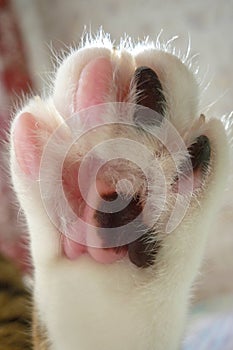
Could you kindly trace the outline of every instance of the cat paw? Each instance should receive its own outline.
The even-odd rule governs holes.
[[[59,255],[71,260],[76,260],[86,254],[98,263],[109,264],[124,259],[139,267],[147,267],[155,264],[156,258],[166,241],[170,241],[169,235],[184,236],[183,229],[189,227],[192,233],[195,219],[198,224],[207,221],[210,213],[216,202],[213,197],[219,197],[223,188],[226,158],[226,145],[224,129],[220,121],[198,115],[198,85],[193,74],[180,59],[169,53],[141,46],[141,50],[122,48],[106,48],[93,45],[73,52],[63,61],[57,72],[50,97],[46,98],[34,97],[18,114],[12,124],[11,141],[11,166],[14,185],[28,222],[33,241],[41,241],[52,251],[54,256]],[[42,226],[52,232],[49,239],[47,234],[35,234]],[[193,234],[189,234],[191,243]]]

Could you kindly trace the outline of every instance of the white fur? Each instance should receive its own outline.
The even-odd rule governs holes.
[[[175,350],[180,347],[186,316],[191,286],[199,268],[210,223],[219,205],[227,174],[227,142],[223,127],[220,121],[211,118],[203,127],[211,142],[212,149],[211,168],[205,188],[191,201],[190,207],[182,222],[172,234],[163,237],[163,243],[157,255],[155,264],[151,267],[144,269],[137,268],[126,259],[109,265],[103,265],[95,262],[87,256],[83,256],[76,261],[70,261],[60,256],[60,237],[56,229],[50,221],[41,202],[38,182],[31,180],[23,175],[15,156],[13,136],[11,146],[11,169],[14,186],[28,223],[31,245],[31,250],[35,273],[34,295],[40,318],[47,330],[52,350],[117,350]],[[136,66],[149,65],[157,72],[163,87],[167,101],[166,116],[183,136],[190,129],[194,120],[198,119],[198,89],[193,75],[179,59],[171,54],[143,45],[136,50],[132,47],[123,47],[116,53],[112,48],[104,48],[102,44],[94,42],[79,50],[72,52],[62,63],[57,73],[52,96],[45,100],[34,98],[22,109],[33,114],[37,120],[41,120],[52,129],[72,114],[72,99],[74,88],[82,68],[90,59],[99,55],[110,57],[114,63],[115,70],[119,72],[117,84],[126,84],[131,78]],[[15,131],[13,121],[12,136]]]

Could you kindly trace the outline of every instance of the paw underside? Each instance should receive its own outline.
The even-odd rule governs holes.
[[[175,121],[174,110],[184,103],[170,87],[169,77],[162,73],[166,70],[166,65],[174,71],[180,69],[173,86],[182,90],[182,83],[185,79],[183,90],[189,84],[194,84],[191,75],[180,61],[169,54],[165,54],[164,67],[156,69],[157,52],[149,54],[155,60],[131,57],[129,62],[125,58],[115,57],[115,53],[108,51],[100,52],[94,48],[84,55],[85,49],[75,53],[60,68],[54,87],[53,94],[48,100],[33,99],[16,118],[13,124],[12,135],[14,154],[14,161],[18,167],[18,178],[22,178],[30,183],[38,180],[46,195],[42,199],[52,217],[61,241],[61,255],[67,259],[75,260],[85,253],[100,263],[112,263],[118,260],[127,259],[137,267],[147,267],[154,264],[165,233],[166,227],[177,199],[197,196],[203,191],[208,179],[212,154],[211,149],[211,141],[208,135],[208,124],[203,116],[191,116],[183,110],[183,124],[180,130]],[[62,204],[58,202],[61,195],[60,190],[63,194]]]

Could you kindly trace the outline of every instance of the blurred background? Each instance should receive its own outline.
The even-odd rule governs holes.
[[[182,0],[136,0],[102,0],[98,1],[92,0],[70,0],[66,2],[59,0],[12,0],[12,6],[17,18],[17,22],[21,33],[28,60],[28,67],[35,86],[40,89],[42,87],[44,74],[51,68],[50,52],[47,46],[51,46],[58,51],[74,43],[78,44],[85,27],[94,33],[102,26],[106,33],[110,33],[112,40],[118,41],[125,33],[136,40],[149,36],[153,41],[163,28],[161,39],[165,41],[176,35],[180,36],[176,44],[182,51],[187,49],[189,35],[191,40],[191,49],[193,54],[199,54],[199,61],[204,75],[208,68],[206,83],[212,81],[205,98],[205,106],[219,98],[218,102],[212,112],[217,115],[228,113],[232,110],[232,92],[233,71],[232,67],[233,47],[232,31],[233,27],[233,1],[207,0],[186,1]]]
[[[0,249],[13,258],[19,263],[25,252],[22,244],[24,231],[19,223],[20,216],[14,206],[14,199],[10,190],[6,166],[4,162],[6,133],[14,106],[22,95],[30,92],[39,93],[46,88],[46,77],[53,69],[51,57],[51,48],[56,51],[66,50],[69,45],[78,44],[85,28],[95,34],[101,26],[105,32],[110,34],[112,39],[117,43],[125,33],[136,40],[149,36],[151,40],[155,40],[162,28],[161,41],[166,41],[177,35],[180,37],[173,44],[185,52],[191,38],[191,55],[195,55],[194,63],[201,66],[199,76],[203,82],[202,87],[200,112],[219,117],[230,114],[232,110],[233,84],[233,69],[232,65],[233,53],[233,1],[207,0],[186,1],[182,0],[149,0],[145,1],[125,0],[72,0],[68,1],[58,0],[0,0],[0,133],[2,141],[1,148],[0,189]],[[198,282],[195,297],[196,301],[209,300],[213,297],[231,296],[233,291],[233,218],[232,194],[229,190],[226,194],[227,201],[219,215],[218,225],[213,226],[213,232],[208,244],[204,267]],[[22,269],[27,267],[21,264]]]

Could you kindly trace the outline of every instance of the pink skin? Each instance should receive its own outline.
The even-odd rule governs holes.
[[[98,57],[98,58],[91,60],[84,68],[81,72],[75,96],[74,103],[75,111],[79,111],[86,108],[103,103],[104,103],[105,96],[109,94],[110,87],[113,73],[111,61],[105,57]],[[122,251],[118,253],[114,249],[108,248],[101,248],[101,240],[95,232],[87,232],[84,226],[86,240],[86,244],[81,244],[65,236],[64,236],[62,241],[64,255],[71,260],[76,260],[81,255],[85,253],[89,254],[94,260],[104,264],[112,263],[117,260],[121,259],[126,255],[126,251]],[[90,185],[90,189],[87,196],[88,202],[92,203],[93,207],[97,207],[95,189],[100,193],[105,193],[110,190],[101,182],[99,180],[98,183]],[[85,205],[82,220],[94,226],[96,226],[93,218],[94,210],[91,206]],[[91,124],[99,121],[99,115],[92,115]],[[79,230],[81,227],[74,227],[71,231]]]
[[[94,105],[100,104],[104,102],[105,96],[109,94],[113,74],[112,65],[110,59],[104,57],[100,57],[90,61],[84,68],[80,76],[74,100],[75,111],[79,111]],[[46,125],[40,125],[31,113],[26,112],[21,114],[15,122],[14,129],[14,141],[16,157],[19,165],[24,174],[33,180],[38,179],[41,154],[35,135],[38,130],[42,128],[46,129]],[[95,260],[103,264],[111,263],[122,258],[126,255],[126,250],[116,253],[114,249],[109,248],[101,248],[102,242],[94,230],[91,232],[85,232],[84,226],[85,241],[85,245],[74,241],[64,235],[62,241],[63,252],[66,257],[71,260],[75,260],[83,254],[87,253]],[[85,204],[82,220],[96,226],[93,219],[94,209]],[[88,200],[96,206],[97,199],[93,188],[96,184],[90,184],[90,189],[88,192]],[[96,187],[99,193],[105,193],[110,190],[101,181],[97,181]],[[82,228],[78,226],[72,227],[72,231],[78,232]],[[98,121],[99,115],[93,115],[92,122]],[[72,189],[72,183],[70,185]],[[87,173],[87,178],[89,177]]]
[[[110,59],[103,57],[98,57],[98,58],[91,60],[83,69],[80,76],[74,100],[75,111],[79,111],[86,108],[106,102],[105,101],[105,96],[109,94],[113,73],[112,65]],[[75,260],[84,253],[88,253],[95,261],[105,264],[112,263],[123,258],[126,254],[126,250],[122,250],[117,253],[114,249],[108,248],[101,248],[102,243],[95,230],[91,232],[85,232],[86,240],[86,245],[76,242],[65,236],[63,238],[63,251],[66,257],[71,260]],[[94,187],[96,186],[98,193],[107,193],[109,190],[103,182],[99,181],[95,184],[92,184],[88,193],[88,202],[92,203],[93,207],[97,207],[97,200]],[[96,227],[96,225],[93,219],[94,209],[87,205],[85,205],[82,220]],[[92,115],[92,122],[99,121],[99,115]],[[81,228],[78,227],[73,229],[79,230]]]
[[[112,79],[113,72],[111,62],[108,58],[102,57],[98,57],[98,58],[91,60],[83,69],[80,75],[78,86],[76,92],[74,104],[75,106],[75,110],[78,111],[96,105],[103,103],[105,97],[109,92],[110,86]]]
[[[94,227],[93,229],[87,228],[87,225],[81,226],[78,222],[71,228],[70,232],[74,233],[74,239],[76,232],[81,234],[85,237],[81,244],[70,238],[64,235],[62,241],[63,254],[70,260],[76,260],[83,254],[88,254],[96,261],[105,264],[112,263],[124,257],[127,253],[127,249],[122,249],[116,253],[116,249],[108,248],[103,248],[103,243],[97,233],[94,217],[94,208],[98,208],[98,198],[94,189],[96,185],[98,193],[103,195],[115,191],[107,186],[102,179],[98,179],[95,183],[90,183],[88,187],[87,196],[88,202],[92,204],[93,208],[85,204],[80,218]],[[111,91],[111,86],[113,79],[113,68],[110,59],[106,57],[99,57],[90,61],[83,69],[80,75],[73,103],[76,112],[98,104],[104,103],[106,97]],[[40,148],[36,145],[35,133],[42,128],[46,129],[46,125],[39,124],[32,114],[26,112],[21,114],[15,122],[14,129],[14,139],[16,158],[21,169],[25,175],[34,180],[38,178],[41,154]],[[73,192],[74,195],[70,202],[72,204],[73,199],[75,204],[79,201],[82,202],[82,198],[79,189],[75,189],[72,182],[66,175],[64,181],[69,193]],[[100,116],[93,114],[88,122],[94,125],[99,121]],[[198,185],[198,179],[202,176],[195,173],[195,186]],[[90,177],[87,173],[87,182]]]
[[[102,244],[101,240],[97,234],[95,229],[90,230],[87,225],[85,228],[84,226],[85,234],[86,245],[81,244],[65,236],[63,238],[63,249],[64,253],[69,260],[74,260],[84,253],[88,253],[95,261],[106,264],[108,263],[112,263],[123,258],[127,252],[125,248],[117,252],[113,249],[109,248],[101,248]],[[81,219],[86,222],[95,227],[96,225],[93,216],[95,211],[93,208],[95,208],[98,206],[98,200],[95,191],[97,191],[99,195],[103,194],[107,194],[110,190],[104,183],[103,181],[98,180],[91,185],[88,193],[87,198],[88,203],[91,203],[93,207],[88,206],[90,205],[85,205],[82,217]],[[79,224],[76,224],[76,227],[72,227],[73,232],[80,230]]]

